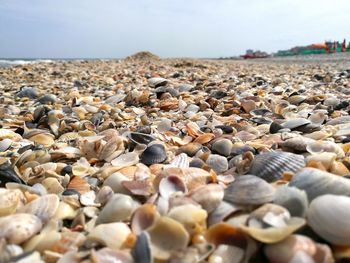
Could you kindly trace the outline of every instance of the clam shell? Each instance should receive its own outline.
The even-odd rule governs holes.
[[[310,203],[314,198],[326,194],[343,195],[350,196],[350,180],[318,169],[312,168],[304,168],[294,175],[289,185],[289,186],[293,186],[305,191],[307,194]]]
[[[149,79],[148,78],[148,83],[150,87],[154,88],[158,88],[157,87],[166,85],[168,82],[168,80],[160,77],[154,77]]]
[[[273,201],[275,190],[273,187],[264,180],[256,176],[252,175],[242,175],[237,177],[232,184],[225,189],[224,200],[234,204],[243,205],[259,205]]]
[[[129,196],[121,194],[115,194],[107,203],[103,208],[100,213],[96,221],[96,225],[105,223],[109,223],[119,221],[129,220],[133,212],[137,207],[137,203]]]
[[[11,214],[15,212],[17,208],[20,203],[20,199],[24,198],[24,197],[21,191],[17,189],[13,190],[5,190],[0,192],[0,217],[5,216]]]
[[[131,223],[131,228],[133,232],[137,235],[141,234],[142,232],[154,224],[155,221],[159,218],[159,214],[155,205],[146,203],[136,209],[132,216]]]
[[[153,261],[152,253],[150,243],[150,238],[148,233],[146,232],[142,232],[138,237],[134,247],[133,248],[131,253],[133,257],[135,262],[152,263]]]
[[[42,226],[41,220],[37,216],[29,214],[21,213],[14,214],[0,218],[0,238],[6,238],[10,244],[20,244],[27,240],[33,236],[41,230]]]
[[[18,212],[23,213],[33,214],[34,215],[41,219],[43,223],[45,223],[49,221],[55,214],[59,205],[59,199],[57,195],[53,194],[49,194],[38,198],[33,201],[32,201],[19,209],[18,208]]]
[[[210,154],[207,160],[206,159],[206,164],[210,166],[216,173],[222,173],[228,170],[228,162],[226,157],[215,154]]]
[[[136,145],[139,144],[143,144],[147,145],[151,142],[155,140],[155,138],[151,135],[143,133],[135,132],[129,132],[127,136],[131,141],[133,143]]]
[[[273,203],[284,207],[288,210],[291,215],[292,216],[301,217],[305,217],[308,207],[308,201],[307,197],[306,192],[295,187],[291,187],[286,185],[284,186],[277,187],[274,197]]]
[[[212,144],[211,150],[221,155],[225,156],[229,156],[231,152],[232,147],[233,145],[231,141],[227,139],[220,139],[216,141]]]
[[[303,118],[295,118],[287,121],[282,124],[283,128],[287,128],[292,130],[311,123],[311,121],[307,119]]]
[[[159,192],[161,196],[167,199],[169,199],[171,196],[172,195],[178,192],[182,192],[185,193],[187,192],[187,188],[184,181],[179,177],[177,176],[171,175],[161,179],[161,180],[159,184]]]
[[[113,249],[105,247],[97,251],[92,250],[91,255],[91,259],[95,262],[111,262],[130,263],[134,263],[134,262],[130,254],[126,252],[122,251],[117,251]]]
[[[329,242],[336,245],[345,246],[350,246],[350,212],[349,208],[350,204],[350,197],[344,196],[327,194],[318,197],[313,200],[310,204],[307,214],[307,221],[309,226],[320,236]]]
[[[91,231],[87,237],[90,240],[94,240],[100,242],[108,247],[116,250],[122,248],[123,244],[127,241],[128,238],[131,233],[131,231],[127,224],[118,222],[116,223],[101,224],[97,226]]]
[[[130,192],[124,187],[122,183],[125,181],[129,181],[129,178],[118,172],[112,174],[104,181],[103,186],[109,186],[113,191],[115,193],[129,194]]]
[[[203,146],[199,143],[191,142],[193,143],[189,143],[180,147],[179,150],[180,153],[184,153],[191,157],[193,157]]]
[[[151,165],[153,164],[160,163],[164,162],[167,158],[167,156],[165,148],[162,144],[154,144],[149,146],[145,149],[145,151],[141,154],[140,158],[141,162],[147,165]]]
[[[138,163],[139,161],[139,157],[137,153],[135,152],[130,152],[123,154],[112,160],[111,163],[113,166],[121,168],[134,165]]]
[[[269,152],[257,155],[252,162],[249,173],[257,176],[269,182],[273,182],[277,180],[281,179],[283,173],[288,171],[292,172],[296,172],[305,166],[305,161],[303,156],[291,153],[283,152],[278,152],[272,151],[274,152]]]
[[[184,249],[186,248],[190,240],[189,235],[185,229],[182,224],[168,217],[160,217],[157,221],[152,227],[147,230],[150,236],[151,242],[151,246],[154,258],[161,260],[166,260],[170,257],[170,253],[173,251]]]
[[[190,193],[189,194],[190,197],[196,202],[201,205],[203,209],[204,209],[209,213],[213,211],[219,206],[223,199],[224,195],[224,191],[223,187],[217,184],[210,184],[202,186],[201,186],[196,189]]]

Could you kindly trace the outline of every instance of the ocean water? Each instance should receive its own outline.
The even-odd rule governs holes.
[[[90,61],[97,60],[101,61],[116,60],[121,60],[117,58],[73,58],[75,59],[69,58],[58,58],[52,59],[32,58],[28,59],[16,58],[14,59],[0,58],[0,67],[9,67],[19,65],[23,65],[37,63],[52,63],[62,61],[86,61],[86,60]]]

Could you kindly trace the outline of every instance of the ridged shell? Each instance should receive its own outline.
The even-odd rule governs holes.
[[[153,144],[146,148],[144,152],[141,154],[140,158],[141,162],[147,165],[153,165],[151,164],[161,163],[165,161],[167,157],[166,151],[164,146],[161,144]]]
[[[296,172],[305,166],[305,161],[303,156],[291,153],[283,152],[268,152],[261,154],[257,155],[252,162],[249,173],[257,176],[269,182],[273,182],[277,180],[281,179],[282,174],[287,171]]]
[[[249,205],[259,205],[273,201],[275,191],[273,187],[265,181],[257,176],[251,175],[243,175],[237,177],[232,184],[225,189],[224,200],[234,204]]]
[[[151,247],[150,242],[150,238],[148,233],[146,232],[142,232],[138,237],[134,247],[133,248],[131,253],[135,261],[136,262],[151,263],[153,262],[152,255]]]
[[[307,215],[308,223],[313,230],[320,236],[329,242],[336,245],[345,246],[350,246],[350,209],[349,211],[350,203],[350,198],[346,196],[328,195],[323,195],[313,200],[310,205]]]
[[[228,168],[228,162],[226,157],[219,155],[215,154],[211,154],[206,161],[206,164],[210,166],[216,173],[221,173],[225,172]]]
[[[307,193],[309,202],[311,202],[315,198],[321,195],[329,194],[350,196],[350,180],[318,169],[312,168],[304,168],[293,177],[289,185],[289,186],[293,186],[303,190]]]
[[[224,195],[224,191],[222,186],[217,184],[210,184],[202,186],[199,187],[189,194],[190,197],[199,204],[209,213],[213,211],[219,206],[223,199]]]

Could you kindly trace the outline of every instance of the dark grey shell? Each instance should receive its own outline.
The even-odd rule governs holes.
[[[135,144],[143,144],[147,145],[151,142],[155,140],[155,138],[151,135],[145,133],[137,132],[131,132],[126,136]]]
[[[43,96],[36,101],[42,104],[53,104],[57,101],[57,97],[55,95],[51,94],[47,94]]]
[[[147,165],[151,165],[153,164],[160,163],[164,162],[167,158],[167,156],[165,148],[162,144],[153,144],[146,148],[144,152],[141,154],[140,158],[141,162]]]
[[[303,190],[307,193],[309,201],[310,202],[315,198],[322,195],[329,194],[350,196],[350,180],[337,175],[332,174],[318,169],[312,168],[304,168],[295,175],[290,182],[289,186],[293,186]]]
[[[138,236],[135,244],[131,252],[132,256],[136,263],[137,262],[152,263],[153,261],[150,244],[150,238],[148,233],[144,231]]]
[[[241,175],[236,178],[232,184],[225,189],[224,200],[231,203],[241,205],[259,205],[267,203],[273,201],[274,197],[275,190],[270,184],[258,177],[253,175]]]
[[[286,152],[279,152],[275,151],[273,152],[269,152],[261,154],[256,156],[252,162],[249,173],[257,176],[269,182],[273,182],[281,179],[282,174],[287,171],[296,172],[305,166],[305,160],[304,156]]]
[[[284,185],[277,188],[275,194],[273,203],[284,207],[290,212],[291,216],[300,217],[305,217],[308,207],[308,200],[306,192],[295,187],[291,187],[287,185]]]
[[[32,87],[24,87],[15,95],[21,98],[26,97],[31,99],[35,99],[39,96],[36,88]]]

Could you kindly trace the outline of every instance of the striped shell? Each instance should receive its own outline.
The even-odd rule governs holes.
[[[164,146],[161,144],[154,144],[152,145],[147,147],[145,151],[140,155],[141,162],[147,165],[153,165],[151,164],[161,163],[165,161],[167,157],[166,151]]]
[[[289,186],[293,186],[303,190],[307,193],[309,201],[310,202],[317,197],[323,195],[327,194],[340,195],[350,196],[350,180],[318,169],[312,168],[304,168],[294,176],[289,185]]]
[[[263,179],[268,182],[273,182],[277,180],[281,179],[282,174],[287,171],[296,172],[305,166],[304,156],[286,152],[267,152],[269,153],[264,153],[256,156],[251,165],[249,173],[257,176]]]

